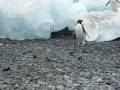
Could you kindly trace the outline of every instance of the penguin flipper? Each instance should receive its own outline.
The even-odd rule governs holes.
[[[85,34],[86,35],[89,37],[89,36],[82,24],[81,24],[83,31]]]

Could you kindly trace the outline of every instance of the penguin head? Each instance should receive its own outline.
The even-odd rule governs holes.
[[[77,21],[77,25],[78,23],[81,24],[82,24],[83,20],[78,19],[80,20]]]

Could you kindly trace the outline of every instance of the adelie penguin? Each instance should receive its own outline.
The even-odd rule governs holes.
[[[77,40],[77,44],[80,45],[84,45],[85,44],[86,36],[87,35],[88,35],[83,25],[82,24],[83,20],[79,20],[78,19],[77,24],[75,28],[75,35]]]
[[[109,3],[110,4],[112,9],[114,12],[118,12],[118,3],[120,3],[120,1],[118,0],[109,0],[106,4],[107,7]]]

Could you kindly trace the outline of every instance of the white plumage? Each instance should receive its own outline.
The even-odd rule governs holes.
[[[87,34],[83,32],[83,30],[82,25],[78,23],[75,28],[75,34],[77,41],[77,43],[78,45],[83,44],[84,46],[86,35]]]

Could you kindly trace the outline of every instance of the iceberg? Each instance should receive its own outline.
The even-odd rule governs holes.
[[[105,10],[101,12],[97,11],[93,11],[88,13],[86,17],[84,17],[84,26],[86,30],[88,33],[89,37],[86,37],[87,41],[97,41],[95,42],[108,41],[113,40],[120,37],[120,29],[119,31],[120,27],[120,13],[116,13],[110,10]]]
[[[98,0],[100,1],[96,0],[80,0],[80,2],[81,2],[87,7],[88,11],[100,11],[104,10],[111,9],[110,5],[108,6],[106,6],[106,3],[110,0]]]
[[[75,25],[75,21],[74,17],[79,14],[81,13],[87,12],[87,10],[85,6],[83,4],[79,2],[77,3],[73,2],[73,0],[18,0],[20,1],[14,0],[0,0],[0,38],[7,38],[19,40],[29,39],[40,38],[46,39],[50,38],[50,36],[51,32],[58,31],[59,31],[67,27],[72,30],[73,29]]]
[[[112,40],[116,38],[120,37],[120,33],[119,29],[120,23],[119,17],[120,17],[119,13],[115,13],[110,10],[110,6],[106,7],[105,4],[109,1],[107,0],[99,0],[101,1],[95,0],[0,0],[0,38],[8,38],[17,40],[32,39],[38,38],[43,39],[49,39],[51,35],[51,32],[59,31],[67,27],[70,29],[68,30],[74,30],[74,28],[76,24],[76,20],[79,19],[79,18],[84,20],[85,28],[89,35],[89,39],[88,37],[86,37],[87,41],[107,41]],[[104,16],[107,14],[108,14],[108,16]],[[104,25],[108,25],[109,26],[104,26]],[[105,19],[101,19],[105,17]],[[109,15],[108,13],[109,11]],[[109,16],[110,14],[110,18]],[[90,16],[90,20],[89,18]]]

